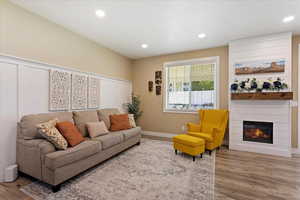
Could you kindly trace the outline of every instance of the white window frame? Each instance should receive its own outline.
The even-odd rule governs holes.
[[[208,64],[215,63],[215,73],[214,80],[215,96],[214,94],[215,100],[214,109],[218,109],[219,107],[220,94],[219,91],[219,82],[220,78],[219,69],[219,56],[216,56],[212,57],[198,58],[196,59],[184,60],[169,62],[164,63],[163,66],[163,81],[164,85],[163,100],[163,112],[170,113],[189,113],[194,114],[198,112],[194,110],[181,110],[167,109],[168,97],[168,91],[169,93],[168,86],[168,68],[174,66],[186,65],[199,64]]]

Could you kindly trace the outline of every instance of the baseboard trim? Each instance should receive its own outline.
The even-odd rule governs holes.
[[[171,133],[162,132],[148,131],[142,131],[142,133],[141,131],[142,135],[149,136],[159,137],[166,138],[172,138],[172,137],[177,135],[179,134]]]
[[[295,154],[300,155],[300,148],[292,148],[292,154]]]
[[[230,150],[244,151],[249,152],[265,154],[277,156],[290,157],[292,157],[292,153],[291,150],[280,149],[270,148],[265,148],[259,147],[253,148],[253,147],[241,144],[230,144],[229,147]]]

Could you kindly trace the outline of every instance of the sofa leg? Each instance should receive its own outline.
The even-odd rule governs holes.
[[[203,154],[200,154],[200,157],[203,158]]]
[[[212,153],[212,150],[207,150],[209,151],[209,155],[213,154]]]
[[[177,156],[178,151],[177,153],[177,149],[175,149],[175,153]]]
[[[195,162],[195,156],[193,156],[193,162]]]
[[[61,187],[60,183],[59,185],[52,186],[52,192],[55,193],[59,191],[60,191]]]

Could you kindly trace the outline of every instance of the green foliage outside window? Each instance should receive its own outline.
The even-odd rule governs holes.
[[[192,81],[192,91],[201,91],[214,90],[214,81],[210,80],[203,80],[201,81]]]

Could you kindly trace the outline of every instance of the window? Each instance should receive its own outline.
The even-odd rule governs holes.
[[[164,63],[165,75],[165,96],[164,111],[183,112],[194,112],[200,109],[212,109],[218,107],[217,88],[218,61],[218,57],[211,57],[209,58],[197,59],[184,61],[180,61],[168,63]]]

